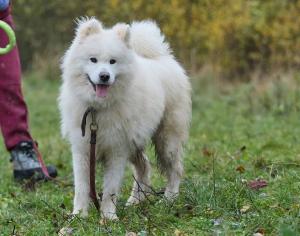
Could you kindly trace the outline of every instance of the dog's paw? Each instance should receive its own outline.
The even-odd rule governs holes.
[[[75,207],[72,213],[72,215],[76,215],[82,217],[82,218],[86,218],[88,215],[88,210],[86,209],[75,209]]]
[[[103,212],[102,211],[101,216],[104,221],[108,220],[113,221],[118,221],[119,219],[117,215],[116,214],[116,213],[107,212]]]
[[[141,197],[131,196],[130,196],[127,201],[125,206],[130,206],[139,204],[140,202],[144,200],[145,199],[141,199]]]
[[[164,197],[169,201],[173,201],[178,197],[179,193],[178,192],[174,192],[168,191],[166,190],[164,194]]]

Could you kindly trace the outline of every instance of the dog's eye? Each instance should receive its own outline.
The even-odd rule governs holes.
[[[110,64],[115,64],[116,62],[116,60],[115,59],[111,59],[110,62]]]
[[[96,59],[98,58],[92,57],[91,56],[90,61],[93,63],[97,63],[98,60]]]

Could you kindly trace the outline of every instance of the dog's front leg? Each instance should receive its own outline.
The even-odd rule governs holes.
[[[127,158],[118,156],[109,156],[105,161],[103,189],[103,193],[101,205],[101,211],[102,217],[108,219],[113,220],[117,220],[118,218],[116,214],[116,210],[117,196],[119,192],[120,187],[126,164]]]
[[[90,188],[89,185],[89,160],[88,156],[75,151],[71,151],[73,152],[73,166],[74,178],[75,192],[74,203],[73,214],[81,214],[81,216],[86,217],[88,214],[88,209],[90,200],[89,195]]]

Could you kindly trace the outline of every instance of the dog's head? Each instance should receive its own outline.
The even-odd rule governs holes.
[[[126,24],[118,24],[110,29],[104,29],[99,21],[93,18],[79,20],[75,38],[70,48],[65,55],[62,67],[65,79],[73,80],[68,82],[74,86],[79,96],[83,96],[89,100],[95,100],[100,102],[113,96],[113,93],[125,86],[129,83],[132,60],[132,53],[128,46],[129,34],[129,26]]]

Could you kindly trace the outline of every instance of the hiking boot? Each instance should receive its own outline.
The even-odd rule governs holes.
[[[27,179],[33,179],[37,181],[42,180],[46,180],[48,179],[44,174],[42,170],[41,165],[37,158],[37,154],[34,148],[33,142],[31,141],[23,141],[18,144],[15,148],[11,150],[11,161],[13,162],[13,166],[14,172],[13,170],[14,178],[15,180],[20,181]],[[57,175],[57,171],[55,167],[56,166],[49,165],[47,168],[50,177],[51,177],[55,178]]]

